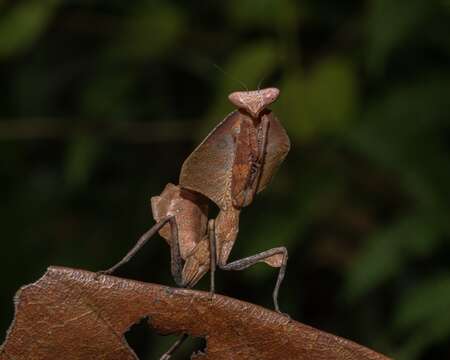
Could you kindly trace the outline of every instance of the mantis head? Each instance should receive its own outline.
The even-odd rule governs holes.
[[[237,107],[244,110],[249,113],[252,117],[257,118],[259,117],[260,113],[278,98],[280,92],[279,89],[273,87],[260,90],[252,91],[245,91],[235,92],[231,93],[228,97],[231,102]]]

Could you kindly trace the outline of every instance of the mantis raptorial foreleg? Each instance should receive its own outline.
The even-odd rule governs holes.
[[[131,260],[136,254],[148,241],[155,234],[165,225],[169,222],[171,229],[172,240],[171,249],[171,272],[174,279],[178,286],[183,286],[182,275],[182,271],[183,261],[181,257],[178,238],[178,230],[175,218],[174,216],[169,216],[162,219],[141,236],[137,242],[129,252],[116,264],[107,270],[99,271],[98,274],[108,275],[114,273],[119,268]]]

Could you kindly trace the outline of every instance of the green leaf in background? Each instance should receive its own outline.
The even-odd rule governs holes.
[[[408,331],[415,328],[421,327],[429,321],[444,316],[450,316],[449,310],[450,308],[450,273],[436,275],[432,278],[425,278],[420,284],[416,285],[403,294],[402,298],[398,304],[398,308],[394,322],[395,331],[400,332]]]
[[[348,270],[346,276],[345,296],[350,301],[354,301],[366,295],[372,290],[392,279],[392,277],[400,272],[405,268],[408,261],[413,258],[419,258],[427,256],[436,248],[446,231],[446,224],[440,224],[434,217],[427,214],[415,214],[406,217],[382,231],[378,231],[368,239],[360,253]]]
[[[414,335],[410,336],[406,344],[398,347],[398,350],[393,354],[393,358],[400,360],[428,359],[429,358],[421,357],[425,352],[435,344],[444,343],[442,344],[448,343],[448,340],[450,332],[450,320],[445,313],[438,318],[415,331]]]
[[[56,10],[58,4],[58,0],[49,0],[35,1],[32,0],[20,2],[1,15],[0,20],[0,58],[4,58],[12,56],[23,51],[32,46],[38,37],[45,31],[50,19]]]
[[[73,141],[68,144],[66,152],[64,176],[65,176],[65,182],[69,188],[77,188],[86,184],[89,180],[101,150],[101,145],[98,139],[85,135],[81,135],[73,139]]]
[[[137,81],[139,73],[130,67],[125,68],[111,76],[111,70],[108,66],[100,69],[88,84],[86,90],[81,94],[81,106],[82,112],[85,116],[111,120],[118,119],[123,119],[130,115],[131,104],[134,87]]]
[[[361,116],[361,122],[352,127],[345,135],[347,146],[356,146],[359,152],[366,155],[381,166],[396,174],[399,178],[404,189],[408,194],[416,198],[422,206],[441,210],[449,207],[445,200],[449,194],[450,172],[450,158],[446,155],[444,133],[436,129],[445,128],[447,119],[442,115],[450,110],[448,95],[450,91],[450,78],[448,74],[442,72],[438,74],[429,74],[419,77],[413,82],[409,81],[398,85],[379,98],[374,104],[370,104]]]
[[[344,295],[347,301],[353,302],[366,295],[373,289],[390,279],[402,268],[405,260],[403,254],[399,251],[397,241],[396,243],[397,236],[405,236],[409,234],[402,223],[396,227],[391,227],[383,232],[381,231],[369,238],[360,253],[351,265],[346,274],[346,284],[344,290]]]
[[[146,2],[139,4],[123,22],[119,28],[116,38],[98,57],[97,71],[89,80],[87,88],[80,97],[84,115],[100,117],[104,119],[122,119],[130,116],[133,111],[139,113],[140,109],[132,106],[136,95],[135,91],[142,74],[145,69],[145,65],[156,58],[167,55],[166,52],[177,51],[177,41],[184,32],[185,24],[185,15],[179,8],[172,4],[160,3],[150,3]]]
[[[396,358],[401,359],[414,359],[428,346],[436,342],[447,339],[450,335],[450,274],[446,273],[437,274],[430,278],[425,278],[421,283],[414,286],[408,291],[404,292],[400,301],[397,305],[394,321],[394,331],[399,335],[403,335],[410,332],[413,334],[407,342],[400,347]]]
[[[274,107],[288,129],[291,136],[299,140],[303,140],[317,136],[322,133],[340,132],[346,129],[353,120],[358,104],[358,88],[355,70],[349,62],[343,59],[333,57],[318,63],[307,74],[299,73],[287,74],[281,86],[282,94],[279,102]]]
[[[256,26],[267,27],[275,29],[289,30],[293,30],[298,27],[300,14],[298,10],[299,5],[297,2],[290,0],[232,0],[226,2],[228,15],[230,19],[230,23],[237,27],[244,28],[253,28]]]
[[[441,3],[446,11],[449,13],[450,13],[450,0],[442,0]]]
[[[367,23],[367,29],[368,43],[367,62],[369,70],[373,73],[380,73],[384,68],[390,54],[395,48],[402,46],[406,39],[413,36],[416,31],[420,29],[420,25],[429,16],[431,8],[426,1],[420,0],[413,0],[409,1],[405,0],[396,1],[384,0],[372,0]]]
[[[164,55],[168,51],[174,48],[177,41],[184,32],[186,25],[184,14],[180,9],[173,4],[156,2],[154,3],[144,2],[137,7],[122,25],[118,34],[118,38],[112,45],[109,55],[109,58],[129,60],[145,60]]]

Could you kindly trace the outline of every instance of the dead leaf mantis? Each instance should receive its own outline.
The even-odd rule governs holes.
[[[228,262],[229,255],[236,240],[239,228],[239,217],[241,209],[251,204],[255,195],[266,187],[278,167],[284,159],[290,149],[290,141],[284,129],[275,116],[267,107],[279,97],[279,90],[275,88],[268,88],[260,90],[230,93],[229,100],[238,108],[218,124],[184,162],[180,174],[179,185],[168,184],[159,196],[152,197],[151,201],[152,211],[156,224],[142,236],[125,257],[111,268],[100,273],[110,274],[132,258],[151,237],[158,232],[169,243],[171,250],[171,272],[178,286],[192,288],[210,269],[211,273],[210,291],[213,295],[215,285],[214,278],[216,266],[224,270],[243,270],[258,262],[264,262],[273,267],[279,267],[279,273],[273,293],[274,308],[279,313],[278,296],[279,288],[284,277],[288,255],[285,247],[278,247],[238,260]],[[210,200],[218,206],[219,212],[215,219],[208,219],[208,208]]]

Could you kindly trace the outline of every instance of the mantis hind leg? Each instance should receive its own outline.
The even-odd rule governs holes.
[[[181,257],[178,238],[178,231],[176,221],[174,216],[169,216],[162,219],[141,236],[137,242],[125,256],[118,262],[107,270],[98,271],[97,275],[109,275],[115,272],[119,268],[130,261],[149,240],[153,236],[165,225],[169,222],[171,227],[172,242],[171,247],[171,272],[174,279],[178,286],[183,286],[182,273],[183,261]]]
[[[287,249],[284,247],[277,247],[260,253],[255,255],[234,261],[227,264],[223,264],[219,261],[218,265],[221,269],[226,270],[236,271],[243,270],[257,263],[262,261],[267,263],[272,266],[279,267],[278,275],[275,287],[273,293],[273,299],[275,310],[281,314],[278,303],[278,296],[280,287],[285,275],[287,263],[288,255]]]
[[[182,334],[169,349],[169,350],[164,353],[160,358],[160,360],[169,360],[174,352],[181,346],[188,337],[188,335],[186,334]]]
[[[167,217],[158,222],[142,235],[131,249],[121,260],[111,267],[109,269],[105,270],[98,271],[98,274],[103,274],[108,275],[114,273],[117,269],[125,264],[130,261],[147,242],[153,236],[168,222],[170,221],[170,217]]]
[[[169,222],[171,229],[171,237],[172,241],[171,248],[171,272],[177,285],[181,287],[186,287],[182,278],[182,273],[183,261],[181,257],[178,238],[178,230],[175,217],[171,216],[162,219],[140,237],[136,244],[133,247],[120,261],[110,268],[106,270],[97,273],[106,275],[114,273],[118,268],[129,262],[148,241],[155,234],[165,225]],[[160,360],[168,360],[171,356],[182,344],[186,340],[188,336],[187,334],[182,334],[177,340],[169,349],[169,350],[160,357]]]

